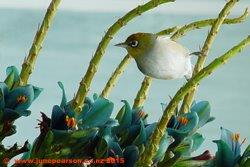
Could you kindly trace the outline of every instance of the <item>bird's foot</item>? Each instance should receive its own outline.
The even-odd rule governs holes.
[[[188,55],[194,55],[198,57],[201,57],[202,56],[201,51],[196,51],[198,52],[193,52]]]

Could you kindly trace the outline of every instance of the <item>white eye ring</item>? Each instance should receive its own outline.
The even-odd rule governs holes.
[[[137,47],[139,43],[138,41],[134,40],[129,43],[131,47]]]

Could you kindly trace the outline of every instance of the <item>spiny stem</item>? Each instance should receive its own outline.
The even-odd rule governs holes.
[[[26,85],[31,74],[34,68],[36,60],[40,51],[42,47],[43,42],[48,32],[50,26],[54,17],[61,0],[52,0],[48,8],[44,18],[42,24],[37,32],[33,41],[33,42],[32,46],[30,50],[27,59],[26,57],[23,63],[20,75],[20,80],[18,84],[14,86],[22,85]]]
[[[194,73],[194,77],[193,77],[182,87],[179,90],[174,97],[170,102],[166,108],[152,135],[151,134],[149,145],[142,154],[139,160],[138,161],[138,166],[149,167],[153,163],[152,160],[157,150],[158,150],[160,141],[162,137],[165,133],[167,124],[171,116],[173,115],[178,104],[188,92],[189,91],[194,88],[199,81],[203,78],[210,74],[217,67],[217,60],[214,60],[208,67],[210,68],[205,68],[205,70],[200,70],[200,64],[199,67],[199,71]],[[204,63],[206,55],[208,54],[209,48],[210,48],[214,38],[217,33],[220,26],[228,15],[230,11],[234,5],[239,0],[230,0],[224,7],[220,13],[217,20],[216,21],[213,25],[209,34],[206,40],[203,48],[201,52],[202,53],[201,57]],[[233,51],[230,51],[226,54],[233,52],[233,53],[237,53],[241,49],[249,43],[248,38],[247,39],[242,41],[238,47],[234,48],[233,47]],[[222,58],[226,57],[223,54]],[[221,61],[220,65],[224,63],[222,62]],[[234,51],[236,50],[237,52]],[[233,56],[228,56],[231,57]]]
[[[105,86],[101,94],[102,97],[107,98],[108,98],[109,95],[111,91],[116,84],[119,79],[123,73],[125,69],[128,65],[132,58],[128,55],[126,55],[122,61],[120,63],[112,74]],[[157,34],[162,35],[166,35],[170,34],[174,32],[179,28],[175,26],[176,27],[172,27],[164,30],[159,33],[161,34],[157,33]]]
[[[190,23],[185,25],[172,35],[172,40],[177,40],[181,37],[187,32],[196,29],[200,29],[200,28],[209,26],[214,24],[217,20],[217,18],[213,19],[209,19],[197,21]],[[246,19],[248,15],[248,9],[246,9],[242,15],[238,17],[234,18],[225,19],[222,24],[235,24],[240,23],[246,20]]]
[[[193,75],[194,75],[200,71],[203,67],[210,49],[215,38],[218,33],[219,29],[226,18],[229,14],[231,9],[235,4],[235,3],[239,1],[240,0],[230,0],[225,6],[220,13],[217,20],[214,23],[206,39],[199,56],[196,64],[194,68]],[[180,109],[180,113],[185,113],[189,111],[190,107],[192,102],[198,85],[195,85],[193,89],[187,94],[183,101],[182,105]],[[245,12],[246,13],[244,17],[243,15],[243,19],[246,18],[248,11],[247,13],[247,9]]]
[[[136,98],[134,100],[133,108],[136,108],[142,106],[142,105],[145,101],[147,97],[149,89],[150,86],[152,82],[152,78],[147,76],[146,76],[143,81],[140,89],[137,94]]]
[[[150,143],[149,147],[147,147],[139,161],[140,162],[139,166],[141,166],[146,167],[151,165],[151,160],[157,150],[160,141],[162,137],[165,132],[166,126],[169,120],[174,113],[176,108],[178,104],[189,91],[198,83],[203,79],[208,76],[219,67],[225,64],[228,60],[236,55],[247,46],[250,45],[250,36],[248,36],[248,37],[235,46],[227,52],[213,61],[207,66],[194,75],[184,86],[180,88],[168,105],[165,110],[164,113],[155,130],[150,138]]]
[[[215,19],[208,19],[197,21],[187,24],[183,26],[177,30],[175,30],[175,32],[171,37],[172,40],[176,41],[183,36],[188,32],[193,30],[198,29],[209,26],[213,25],[217,18]],[[223,24],[236,24],[245,21],[248,15],[248,9],[246,9],[244,13],[240,16],[235,18],[225,19],[223,22]],[[136,99],[140,99],[141,98],[137,95],[144,94],[141,92],[145,91],[148,92],[150,88],[152,80],[151,81],[147,81],[150,79],[147,77],[145,77],[139,90],[137,94]],[[143,99],[145,100],[141,100],[141,103],[135,105],[139,105],[135,107],[138,107],[143,106],[144,102],[145,103],[147,96]],[[167,32],[169,31],[169,28],[158,33],[160,35],[167,35],[162,33]],[[143,83],[147,83],[148,86],[144,85],[143,84]],[[182,110],[184,107],[184,105],[182,105]]]
[[[74,98],[71,105],[74,110],[80,112],[82,107],[83,107],[84,101],[90,88],[90,85],[94,76],[97,71],[99,64],[100,61],[103,56],[108,45],[111,40],[116,33],[131,20],[137,16],[138,16],[147,11],[156,7],[161,4],[169,2],[173,2],[175,0],[152,0],[147,3],[134,9],[129,12],[124,16],[121,18],[110,27],[105,35],[102,39],[98,46],[98,47],[93,57],[90,62],[89,66],[86,73],[81,82],[75,97]]]
[[[179,30],[181,28],[178,26],[173,26],[175,27],[171,27],[161,31],[156,34],[158,35],[168,35],[173,34]]]
[[[123,73],[125,69],[131,60],[131,59],[130,55],[127,54],[123,59],[115,70],[112,74],[108,81],[101,94],[101,97],[108,98],[109,95],[111,91],[117,82],[120,77]]]

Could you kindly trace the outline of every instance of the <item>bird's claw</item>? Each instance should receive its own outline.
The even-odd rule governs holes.
[[[202,56],[201,53],[201,51],[196,51],[198,52],[193,52],[188,55],[194,55],[199,57]]]

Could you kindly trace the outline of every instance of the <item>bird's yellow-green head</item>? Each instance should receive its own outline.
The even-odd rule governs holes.
[[[154,46],[157,35],[150,33],[135,33],[137,34],[133,34],[128,37],[125,42],[117,44],[116,46],[122,47],[126,49],[127,50],[129,55],[136,59],[139,58],[147,53]]]

